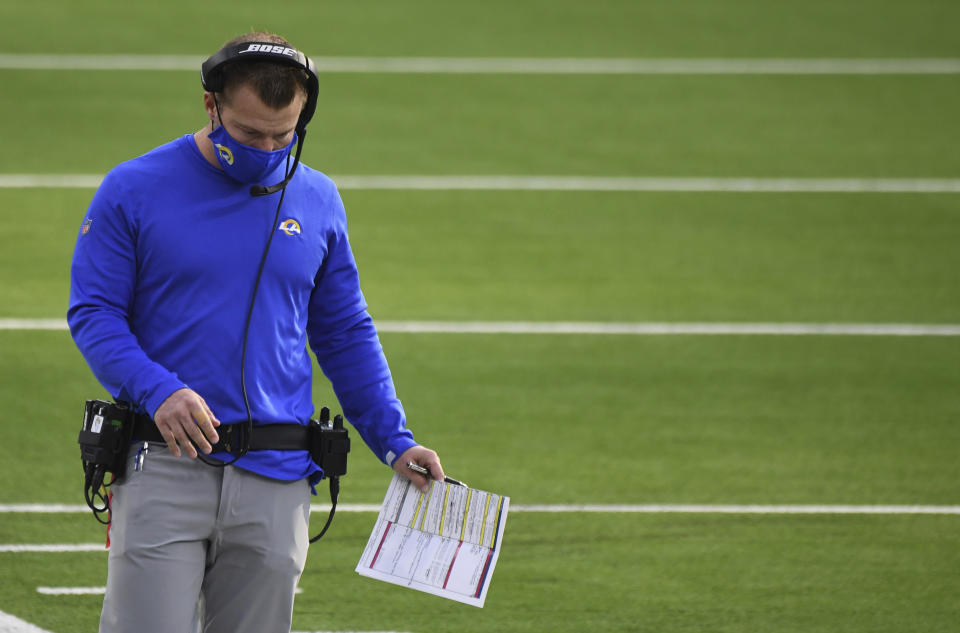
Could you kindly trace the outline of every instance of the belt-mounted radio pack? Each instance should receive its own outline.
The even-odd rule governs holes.
[[[134,426],[132,410],[127,405],[99,400],[86,400],[82,427],[78,438],[84,475],[84,498],[97,520],[105,524],[109,523],[110,500],[106,488],[124,475],[126,456],[129,447]],[[112,474],[109,482],[104,481],[107,473]]]
[[[109,523],[110,499],[107,488],[125,475],[128,451],[134,440],[164,442],[155,424],[148,416],[136,414],[127,403],[98,400],[86,400],[83,421],[78,438],[84,475],[84,498],[97,520],[105,524]],[[327,522],[319,534],[309,541],[314,543],[325,534],[333,519],[339,494],[339,478],[347,473],[347,458],[350,448],[350,440],[341,415],[336,415],[331,421],[329,408],[323,406],[318,420],[311,420],[308,425],[286,424],[255,426],[251,434],[238,434],[242,439],[236,449],[245,453],[249,450],[308,450],[312,459],[323,471],[325,477],[329,480],[332,506]],[[232,450],[222,440],[215,445],[215,450]],[[224,428],[241,431],[244,424],[235,424]]]
[[[329,486],[331,502],[331,509],[326,522],[324,526],[316,536],[310,539],[310,544],[318,541],[328,530],[332,522],[336,510],[339,493],[339,483],[340,477],[347,472],[347,455],[350,449],[350,442],[346,428],[344,428],[342,415],[337,414],[331,422],[329,409],[322,406],[319,420],[311,420],[309,427],[311,431],[308,436],[310,444],[309,448],[313,461],[324,470],[325,475],[329,480]]]
[[[330,421],[330,408],[322,407],[320,413],[319,420],[310,420],[308,437],[309,445],[308,449],[314,462],[323,470],[326,477],[330,478],[344,476],[347,471],[347,458],[350,448],[350,441],[347,430],[343,424],[343,416],[338,414]]]

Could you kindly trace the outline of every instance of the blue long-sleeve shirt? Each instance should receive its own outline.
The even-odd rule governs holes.
[[[388,464],[414,444],[360,286],[355,261],[349,244],[343,204],[332,180],[302,164],[287,187],[277,226],[272,226],[280,193],[258,197],[206,161],[190,134],[113,168],[99,187],[81,224],[73,259],[68,320],[73,338],[100,383],[117,399],[133,403],[138,410],[152,416],[166,398],[186,386],[201,395],[224,425],[246,421],[240,375],[243,331],[259,263],[270,231],[274,234],[256,298],[247,344],[246,383],[254,424],[307,423],[313,412],[311,348],[332,385],[345,415],[376,455]],[[252,451],[236,465],[277,480],[319,479],[319,470],[305,451]],[[282,166],[266,182],[282,180]]]

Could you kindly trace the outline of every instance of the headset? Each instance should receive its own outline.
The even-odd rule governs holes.
[[[239,61],[262,61],[286,65],[304,71],[308,77],[307,88],[307,99],[296,125],[298,144],[292,168],[285,174],[285,178],[279,183],[269,186],[253,185],[250,190],[251,196],[263,196],[272,194],[283,189],[292,178],[299,163],[307,125],[315,113],[319,92],[319,79],[314,62],[303,53],[291,47],[270,42],[253,41],[225,46],[205,61],[201,67],[201,82],[205,91],[214,93],[224,91],[224,67],[228,64]]]

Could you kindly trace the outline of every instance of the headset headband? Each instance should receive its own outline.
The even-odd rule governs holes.
[[[223,69],[226,64],[243,60],[272,62],[290,66],[304,71],[308,74],[307,99],[297,124],[298,129],[303,130],[314,115],[317,104],[319,89],[319,80],[314,62],[301,52],[291,47],[269,42],[244,42],[224,47],[205,61],[201,67],[201,80],[204,90],[211,92],[222,92],[224,87]]]

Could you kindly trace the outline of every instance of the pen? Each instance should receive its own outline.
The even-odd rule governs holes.
[[[413,462],[408,462],[407,467],[415,472],[432,478],[432,476],[429,470]],[[465,483],[449,477],[444,477],[444,482],[455,485],[467,487]]]

